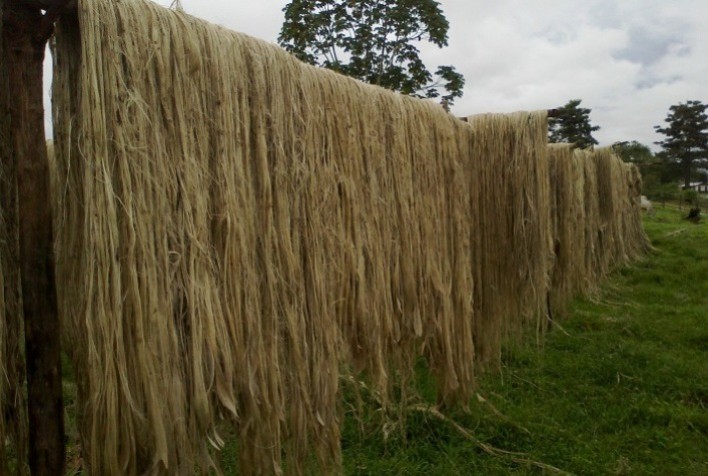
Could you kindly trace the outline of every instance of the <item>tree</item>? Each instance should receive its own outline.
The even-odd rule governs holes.
[[[675,182],[681,175],[676,163],[669,161],[664,152],[652,153],[649,147],[636,141],[624,141],[613,143],[612,148],[623,161],[636,164],[642,174],[642,193],[651,199],[664,203],[668,200],[677,199],[679,190]]]
[[[653,176],[657,179],[665,175],[666,164],[662,157],[654,155],[648,146],[637,141],[617,141],[612,146],[613,151],[625,162],[634,164],[639,168],[645,183],[648,176]]]
[[[453,66],[438,66],[434,77],[420,58],[416,43],[426,41],[441,48],[447,45],[449,24],[436,0],[294,0],[284,8],[285,18],[278,40],[280,45],[303,61],[330,69],[366,82],[417,97],[440,98],[443,104],[451,104],[463,94],[464,78]],[[441,88],[446,93],[441,96]]]
[[[566,105],[555,110],[553,115],[549,116],[549,141],[554,143],[563,142],[573,143],[580,148],[590,148],[598,143],[591,134],[601,128],[598,126],[592,126],[589,119],[590,109],[579,107],[581,99],[575,99],[569,101]]]
[[[655,158],[649,147],[637,141],[623,141],[619,142],[615,142],[612,146],[613,151],[625,162],[637,164],[638,165],[649,164],[653,162]]]
[[[693,100],[671,106],[665,120],[667,127],[655,126],[657,132],[666,136],[664,140],[655,143],[662,147],[668,159],[676,163],[680,164],[685,188],[689,187],[692,177],[699,167],[708,167],[708,116],[706,112],[708,106],[698,101]]]

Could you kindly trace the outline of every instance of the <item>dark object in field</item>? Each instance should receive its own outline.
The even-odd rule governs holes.
[[[691,208],[688,214],[685,218],[686,219],[691,221],[695,223],[699,222],[701,218],[700,213],[700,208],[696,207],[695,208]]]

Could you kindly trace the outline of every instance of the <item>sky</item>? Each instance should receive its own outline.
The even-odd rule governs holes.
[[[690,100],[708,101],[708,0],[440,0],[440,5],[450,24],[449,46],[442,49],[424,43],[419,46],[428,69],[434,71],[438,65],[452,65],[467,79],[463,97],[456,100],[451,112],[461,117],[486,112],[505,112],[557,108],[572,99],[582,99],[582,107],[591,108],[590,121],[602,128],[594,134],[602,147],[618,141],[636,140],[658,150],[654,143],[663,137],[655,133],[653,126],[663,124],[671,105]],[[251,2],[228,0],[181,0],[182,7],[187,13],[275,44],[283,20],[282,10],[288,2],[284,0],[262,0]],[[173,0],[157,0],[159,4],[169,6]]]

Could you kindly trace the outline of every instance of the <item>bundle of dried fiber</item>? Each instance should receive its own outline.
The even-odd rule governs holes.
[[[649,250],[649,242],[642,228],[638,205],[638,190],[640,186],[638,172],[633,176],[630,167],[608,148],[602,148],[595,151],[576,151],[575,155],[583,165],[585,178],[585,234],[586,238],[585,251],[588,280],[586,288],[590,291],[595,290],[600,279],[615,268],[627,264]]]
[[[409,108],[407,116],[415,122],[409,132],[413,177],[414,216],[421,238],[420,248],[412,250],[419,255],[417,276],[420,305],[415,311],[416,319],[423,319],[423,335],[431,368],[438,377],[440,399],[449,402],[456,401],[465,403],[471,395],[474,376],[473,369],[474,355],[473,338],[473,269],[470,242],[472,234],[479,232],[478,224],[472,221],[473,216],[470,209],[472,186],[476,181],[474,168],[470,166],[469,145],[473,138],[467,125],[446,115],[429,122]],[[430,105],[436,115],[439,107]]]
[[[639,204],[640,190],[640,182],[636,183],[632,171],[633,165],[622,162],[620,158],[614,155],[614,177],[616,192],[616,213],[615,217],[617,234],[621,237],[621,249],[623,260],[616,265],[627,264],[641,256],[647,249],[643,247],[648,243],[642,233],[636,233],[634,226],[636,220],[641,220]]]
[[[569,233],[569,242],[573,245],[566,255],[570,261],[567,270],[570,276],[572,295],[584,295],[588,289],[589,272],[586,261],[586,248],[592,245],[587,241],[586,226],[586,183],[584,161],[586,160],[584,156],[571,149],[570,187],[572,187],[572,216],[567,219],[573,222],[573,226]]]
[[[610,148],[596,150],[594,157],[598,167],[598,192],[600,196],[601,203],[608,202],[601,207],[602,231],[600,235],[604,251],[604,261],[601,265],[602,272],[607,272],[621,265],[625,265],[645,253],[649,248],[649,242],[641,226],[641,218],[639,207],[639,201],[641,182],[638,171],[632,172],[633,166],[624,163]]]
[[[620,188],[624,181],[620,171],[620,161],[610,148],[599,148],[592,153],[592,158],[595,162],[597,174],[597,189],[599,201],[600,231],[599,235],[600,257],[599,266],[601,275],[606,274],[618,264],[627,263],[627,258],[624,252],[623,240],[619,228],[619,217],[621,200],[619,196],[621,192]]]
[[[486,363],[498,364],[502,337],[516,334],[524,322],[532,322],[539,331],[545,327],[546,305],[553,256],[547,140],[547,123],[545,111],[532,113],[492,114],[473,116],[467,119],[474,134],[474,143],[469,166],[477,182],[471,191],[477,232],[473,239],[473,265],[475,269],[475,343],[479,360]]]
[[[584,263],[581,259],[583,254],[577,252],[583,249],[584,237],[579,242],[577,234],[579,214],[578,201],[575,195],[577,190],[575,169],[576,165],[573,161],[573,149],[571,145],[565,144],[549,144],[550,176],[552,194],[552,201],[551,212],[553,220],[554,252],[555,257],[551,281],[551,300],[550,305],[554,316],[564,313],[567,303],[573,296],[576,291],[574,274],[580,272]]]
[[[600,203],[597,184],[598,178],[596,162],[593,158],[593,152],[585,149],[575,149],[574,153],[583,170],[584,182],[584,204],[585,216],[584,229],[585,233],[584,246],[584,258],[586,273],[584,286],[587,294],[594,294],[597,290],[597,284],[603,275],[603,251],[600,244],[602,229],[600,215]]]
[[[385,396],[393,381],[406,382],[418,352],[422,349],[439,379],[442,400],[465,400],[473,388],[471,223],[468,160],[470,129],[431,103],[409,98],[301,64],[277,48],[142,1],[85,0],[79,4],[78,26],[66,18],[59,30],[53,102],[59,191],[58,264],[59,292],[67,343],[76,369],[83,445],[90,470],[102,474],[191,473],[195,462],[204,470],[213,465],[207,443],[221,418],[231,419],[240,436],[240,462],[245,473],[278,473],[283,453],[288,472],[303,472],[307,454],[313,449],[325,471],[340,460],[337,397],[340,370],[355,369]]]
[[[0,22],[0,474],[10,474],[8,455],[27,455],[28,425],[26,407],[24,346],[23,319],[19,275],[19,256],[17,200],[14,159],[12,155],[8,101],[9,96],[7,71],[2,44],[2,22]],[[29,470],[25,463],[26,456],[17,457],[13,470],[14,474],[28,474]],[[0,18],[2,15],[2,1],[0,1]]]
[[[623,222],[625,227],[624,231],[625,235],[625,243],[629,257],[634,260],[644,255],[652,248],[648,237],[642,225],[642,215],[640,205],[640,201],[642,185],[641,175],[638,167],[634,164],[624,164],[625,179],[627,184],[627,195],[625,198]]]
[[[589,291],[596,290],[599,280],[610,271],[640,257],[649,249],[649,243],[642,227],[638,200],[641,180],[635,166],[625,164],[609,147],[596,150],[572,150],[572,146],[565,144],[553,144],[549,146],[551,161],[551,181],[555,199],[553,207],[556,263],[553,272],[551,302],[554,311],[562,311],[568,299],[577,294],[585,294]]]
[[[55,84],[55,111],[58,167],[66,198],[61,207],[57,270],[61,281],[73,284],[59,289],[67,345],[77,370],[82,442],[90,471],[103,474],[190,473],[195,460],[205,469],[211,464],[206,437],[219,441],[214,433],[216,414],[240,421],[243,438],[270,456],[244,454],[244,460],[265,472],[278,470],[285,394],[281,387],[277,312],[287,312],[273,273],[272,235],[256,236],[256,228],[270,219],[271,184],[261,171],[268,166],[263,121],[250,130],[248,118],[233,117],[230,131],[219,130],[211,124],[222,108],[248,113],[248,74],[240,83],[229,82],[227,102],[211,95],[210,85],[194,78],[222,78],[222,72],[201,71],[209,57],[217,64],[232,55],[244,62],[250,56],[239,47],[221,47],[216,34],[190,32],[187,27],[198,29],[202,24],[143,2],[83,2],[79,9],[80,37],[66,22],[58,39],[57,56],[60,63],[76,58],[81,61],[58,69]],[[246,140],[253,149],[227,162],[222,155],[227,145]],[[217,180],[233,183],[229,196],[220,195]],[[242,216],[221,211],[227,202],[237,203]],[[295,412],[303,410],[299,400],[289,402]]]

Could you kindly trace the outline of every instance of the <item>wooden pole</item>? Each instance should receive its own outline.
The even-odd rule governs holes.
[[[554,118],[559,117],[560,113],[560,108],[554,108],[552,109],[548,109],[547,112],[547,117],[550,118]],[[460,117],[458,118],[464,122],[468,122],[468,117],[464,116],[466,117]]]
[[[46,46],[59,12],[67,2],[50,2],[46,0],[2,0],[3,61],[7,61],[11,146],[16,173],[18,212],[19,255],[25,334],[25,350],[28,394],[29,448],[29,464],[32,475],[63,475],[65,458],[59,321],[58,317],[53,250],[53,238],[48,161],[45,138],[43,98],[43,64]]]

